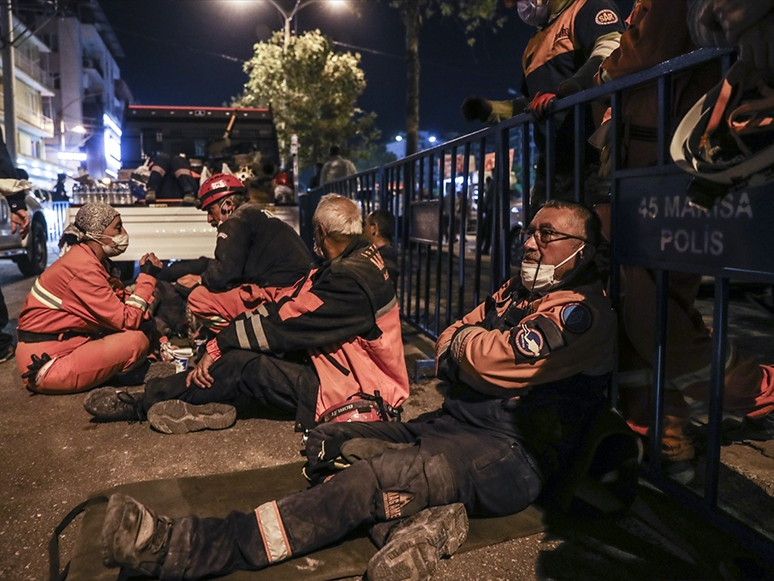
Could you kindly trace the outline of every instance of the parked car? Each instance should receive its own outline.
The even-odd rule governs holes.
[[[11,234],[11,211],[5,196],[0,196],[0,258],[12,259],[24,275],[29,276],[38,275],[45,270],[48,258],[47,251],[47,235],[48,229],[41,202],[47,198],[44,190],[35,190],[26,196],[26,202],[30,219],[30,229],[28,234],[23,240],[18,232]]]

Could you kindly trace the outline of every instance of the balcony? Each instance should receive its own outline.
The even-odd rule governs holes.
[[[43,133],[45,138],[54,136],[54,121],[42,113],[17,99],[14,105],[17,119],[22,122],[33,127]],[[0,90],[0,105],[3,101],[3,92]]]
[[[20,51],[15,51],[14,56],[15,65],[18,70],[26,75],[31,79],[50,91],[54,91],[54,83],[50,73],[41,68],[39,64],[33,61]]]

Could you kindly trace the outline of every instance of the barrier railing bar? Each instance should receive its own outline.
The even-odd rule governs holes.
[[[671,75],[665,75],[658,78],[658,112],[657,143],[658,165],[662,166],[668,163],[670,159],[669,150],[669,139],[671,124]]]
[[[440,331],[441,318],[440,307],[442,280],[442,255],[444,230],[443,217],[445,201],[445,193],[441,187],[438,197],[439,202],[438,211],[438,234],[436,250],[436,269],[435,292],[434,319],[434,323],[432,327],[434,333],[438,335]],[[429,157],[429,162],[428,166],[429,174],[429,189],[430,198],[433,198],[434,181],[433,176],[435,168],[434,155],[431,153]],[[441,150],[440,155],[440,159],[441,173],[443,170],[443,153]]]
[[[556,159],[556,122],[553,112],[549,112],[545,122],[545,150],[543,154],[545,161],[545,200],[550,200],[554,198]],[[531,220],[531,215],[526,218]]]
[[[486,205],[492,201],[488,199],[487,193],[485,189],[485,182],[483,178],[485,169],[486,136],[479,139],[477,164],[478,180],[477,233],[474,272],[474,283],[473,300],[475,306],[480,303],[481,280],[482,264],[481,247],[485,242],[483,239],[485,231],[484,214],[487,209]],[[494,232],[490,226],[489,231],[489,246],[491,255],[492,239]],[[490,214],[485,217],[487,222],[493,218]],[[493,213],[489,210],[488,214]]]
[[[727,338],[729,283],[728,278],[715,278],[715,288],[713,321],[711,375],[708,426],[708,442],[706,458],[707,468],[705,484],[705,501],[708,507],[713,510],[717,508],[721,441],[721,429],[723,409]]]
[[[466,308],[464,297],[465,297],[465,260],[467,240],[467,230],[468,196],[472,190],[469,185],[469,163],[471,151],[471,144],[468,140],[463,147],[463,194],[461,198],[461,214],[459,255],[458,278],[458,305],[456,319],[460,319],[464,316]],[[475,242],[478,256],[478,238],[476,235]],[[453,158],[456,167],[456,154]]]
[[[663,416],[666,382],[667,335],[668,323],[668,287],[669,271],[659,270],[656,273],[657,299],[657,332],[658,340],[655,357],[655,380],[651,397],[650,450],[649,471],[657,476],[661,474],[661,449],[664,432]]]
[[[458,236],[462,237],[462,231],[461,224],[456,224],[457,218],[456,203],[457,199],[456,188],[456,163],[457,147],[454,145],[449,153],[450,157],[450,179],[448,189],[443,186],[444,194],[449,196],[448,201],[448,226],[449,230],[447,238],[448,243],[447,256],[447,267],[448,271],[446,289],[446,307],[445,326],[449,326],[452,322],[453,306],[452,300],[453,296],[454,276],[454,258],[455,238]],[[443,185],[445,175],[445,160],[441,167],[440,180]]]

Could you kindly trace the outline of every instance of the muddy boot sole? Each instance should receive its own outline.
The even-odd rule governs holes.
[[[463,504],[454,504],[426,509],[433,512],[429,522],[407,523],[389,539],[386,545],[368,562],[367,577],[368,581],[425,581],[433,576],[442,557],[453,555],[465,540],[468,532],[468,519]],[[410,518],[421,520],[421,513]]]
[[[163,433],[170,434],[183,434],[196,431],[225,429],[231,427],[236,422],[236,409],[232,406],[226,404],[212,403],[201,405],[195,405],[179,400],[167,400],[155,404],[148,410],[148,420],[153,428]]]

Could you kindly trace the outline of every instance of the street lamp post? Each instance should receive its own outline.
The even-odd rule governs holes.
[[[316,2],[326,2],[330,4],[337,5],[344,4],[346,0],[296,0],[293,8],[289,11],[285,9],[275,0],[265,0],[270,4],[279,12],[284,21],[284,30],[285,34],[284,41],[284,49],[289,46],[291,34],[291,23],[300,10]]]

